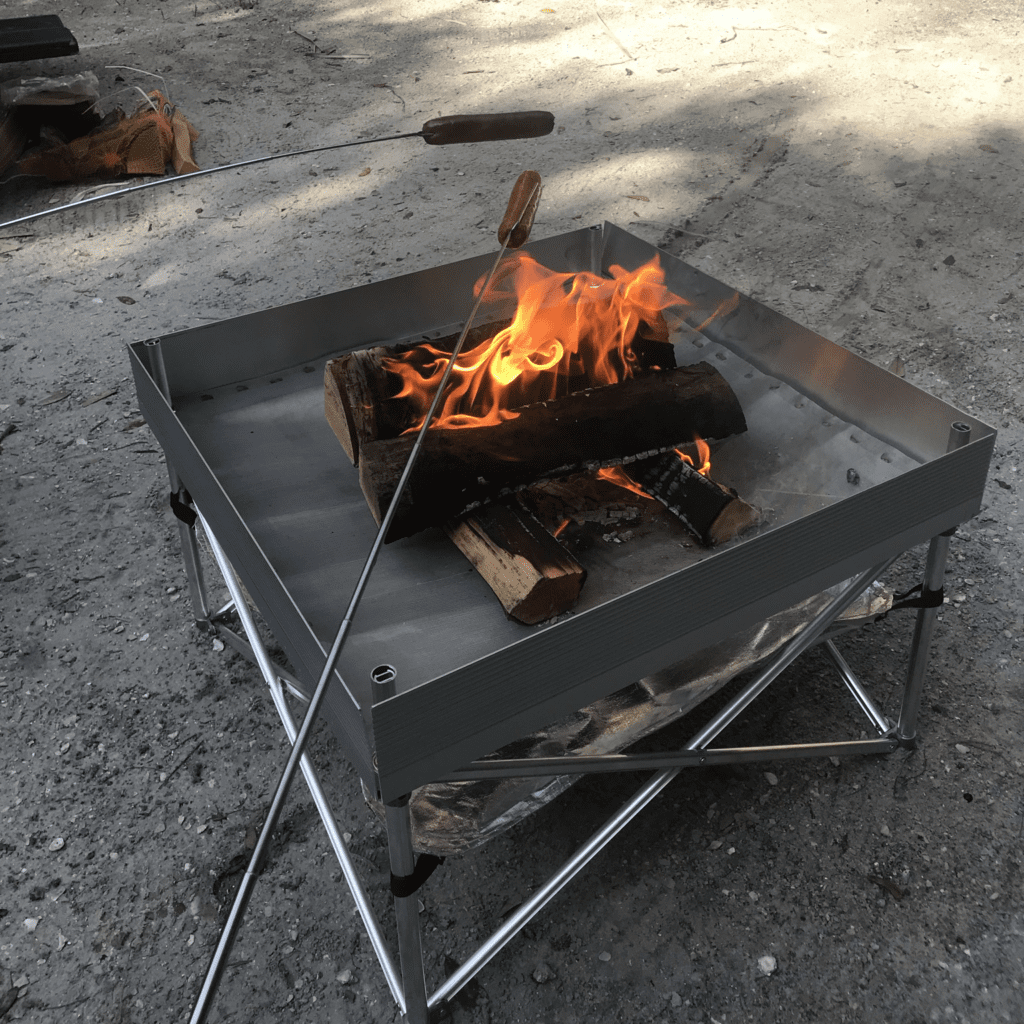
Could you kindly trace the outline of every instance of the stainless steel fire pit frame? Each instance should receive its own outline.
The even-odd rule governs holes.
[[[391,546],[381,589],[363,605],[364,632],[354,631],[325,708],[343,753],[386,804],[393,875],[410,876],[415,867],[406,801],[413,787],[447,778],[657,769],[654,778],[446,983],[427,997],[414,896],[396,896],[401,976],[389,958],[309,762],[302,767],[399,1006],[415,1024],[426,1021],[427,1009],[450,997],[602,847],[686,765],[836,754],[887,752],[912,742],[951,530],[978,512],[995,438],[993,429],[742,295],[734,309],[705,328],[709,338],[915,461],[913,469],[559,623],[523,634],[466,573],[446,570],[445,556],[417,538]],[[166,453],[196,618],[254,657],[269,685],[290,736],[294,736],[281,686],[308,694],[323,665],[332,624],[327,613],[344,607],[353,558],[372,538],[363,504],[337,482],[347,467],[317,402],[323,362],[345,350],[457,327],[461,300],[491,259],[483,257],[129,346],[141,409]],[[867,740],[711,751],[711,741],[835,620],[899,553],[930,540],[923,594],[935,599],[919,612],[903,705],[896,725],[879,710],[829,640],[825,647],[878,736]],[[717,717],[674,754],[501,762],[478,760],[504,744],[810,595],[852,577],[845,591]],[[636,268],[657,250],[611,224],[546,239],[529,247],[540,261],[557,270]],[[234,635],[208,608],[190,516],[193,501],[201,511],[248,639]],[[734,291],[678,260],[662,256],[669,287],[708,306],[727,304]],[[294,666],[294,678],[272,666],[236,588],[235,569]],[[415,587],[425,575],[433,598],[428,621],[410,621],[396,586]],[[375,690],[369,668],[399,661],[398,678]],[[422,645],[410,671],[409,635]]]

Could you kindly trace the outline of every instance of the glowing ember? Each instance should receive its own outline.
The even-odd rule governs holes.
[[[435,427],[452,428],[492,425],[517,416],[515,408],[547,400],[561,393],[613,384],[632,376],[638,363],[632,346],[641,323],[656,324],[667,307],[687,304],[667,289],[657,256],[632,273],[613,265],[608,279],[588,272],[569,274],[552,272],[524,252],[512,255],[501,281],[493,286],[489,299],[517,302],[513,323],[492,338],[459,355]],[[418,430],[450,355],[428,344],[416,350],[384,361],[385,368],[403,380],[396,398],[407,400],[416,414],[416,422],[408,430]]]

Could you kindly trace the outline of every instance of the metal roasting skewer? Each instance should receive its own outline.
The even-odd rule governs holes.
[[[428,145],[444,145],[532,138],[550,134],[554,125],[554,115],[545,111],[516,112],[472,115],[450,115],[426,121],[421,131],[333,144],[253,158],[170,177],[165,177],[64,204],[0,223],[0,230],[31,222],[46,216],[100,202],[107,199],[234,169],[246,167],[284,158],[308,155],[343,148],[415,137],[422,137]]]
[[[224,926],[190,1019],[190,1024],[205,1024],[237,934],[291,786],[353,620],[427,433],[474,320],[509,244],[520,245],[526,240],[517,229],[530,226],[541,188],[540,179],[535,172],[524,172],[516,186],[530,173],[537,179],[532,189],[521,199],[518,211],[513,210],[519,188],[515,190],[502,226],[501,247],[479,293],[446,366],[397,485],[394,495],[384,516],[356,584],[322,672],[294,742],[251,858]]]

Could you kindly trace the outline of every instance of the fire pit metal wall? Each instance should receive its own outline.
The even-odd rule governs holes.
[[[720,305],[729,310],[704,326],[700,337],[682,326],[675,339],[685,362],[714,356],[743,389],[767,395],[829,438],[811,453],[779,435],[750,439],[789,471],[795,458],[823,460],[807,478],[836,480],[820,500],[779,506],[764,528],[715,552],[663,560],[653,577],[622,572],[619,590],[600,592],[564,621],[532,629],[509,621],[484,584],[438,530],[385,547],[346,647],[325,709],[344,753],[369,786],[390,800],[694,652],[970,518],[980,506],[995,437],[993,429],[744,296],[681,262],[662,255],[668,286],[698,306],[688,322],[695,326]],[[468,307],[472,284],[493,257],[482,257],[129,346],[141,409],[302,679],[315,681],[375,531],[355,474],[323,416],[322,377],[325,360],[356,348],[451,333]],[[528,246],[540,261],[557,270],[636,268],[657,250],[611,224],[561,235]],[[396,668],[395,695],[373,704],[371,672],[384,662]],[[958,420],[972,426],[972,443],[946,454],[950,424]],[[721,452],[724,465],[743,465],[738,444]],[[857,485],[840,442],[857,448]]]

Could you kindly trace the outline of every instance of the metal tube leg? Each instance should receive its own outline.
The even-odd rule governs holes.
[[[928,666],[931,643],[939,610],[937,606],[919,609],[912,641],[907,679],[897,732],[897,737],[902,747],[916,747],[917,722],[924,681]],[[951,537],[955,529],[933,538],[929,546],[922,589],[922,597],[940,592],[943,588],[945,570]],[[963,423],[952,423],[947,450],[951,451],[968,444],[972,428]]]
[[[394,896],[398,936],[399,956],[405,994],[407,1024],[428,1024],[429,1015],[423,965],[422,941],[418,910],[418,897],[414,894],[406,897]],[[409,798],[405,797],[385,807],[385,812],[392,875],[400,877],[411,875],[415,867],[415,854],[413,850]]]
[[[902,746],[912,748],[916,746],[917,722],[925,676],[927,671],[931,645],[939,607],[919,609],[911,648],[907,679],[897,732],[897,738]],[[947,535],[941,535],[932,539],[929,547],[922,593],[941,591],[943,585],[945,569],[951,537]]]
[[[203,629],[209,629],[210,614],[196,536],[195,528],[179,521],[179,532],[182,554],[193,612],[197,624]]]

